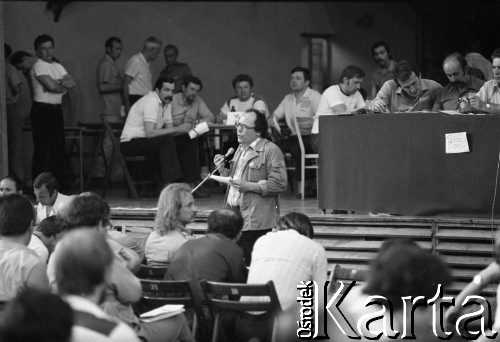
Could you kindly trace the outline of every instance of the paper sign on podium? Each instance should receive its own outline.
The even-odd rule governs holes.
[[[471,152],[469,146],[467,139],[466,132],[460,132],[458,133],[449,133],[445,134],[445,144],[446,154],[461,153]]]
[[[244,114],[244,112],[228,112],[227,115],[226,125],[235,125],[236,122],[238,122],[240,116]]]

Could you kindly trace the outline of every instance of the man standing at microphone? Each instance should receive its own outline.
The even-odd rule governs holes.
[[[276,145],[265,138],[268,130],[267,120],[264,114],[258,110],[250,109],[241,116],[236,124],[237,135],[239,146],[230,164],[230,169],[225,169],[223,163],[218,170],[221,175],[230,177],[230,185],[226,193],[225,205],[240,210],[244,220],[244,224],[241,237],[237,243],[243,248],[246,265],[250,265],[253,246],[256,240],[261,236],[271,231],[276,225],[279,218],[279,194],[287,189],[287,177],[283,153]],[[223,154],[214,156],[214,163],[219,166],[224,158]]]

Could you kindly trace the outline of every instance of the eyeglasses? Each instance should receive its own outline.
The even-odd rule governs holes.
[[[253,127],[237,122],[235,123],[235,127],[236,129],[240,128],[244,128],[246,130],[254,129],[255,127],[254,125]]]

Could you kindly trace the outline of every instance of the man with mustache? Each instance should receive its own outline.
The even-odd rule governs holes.
[[[385,82],[394,78],[394,71],[396,63],[392,58],[392,53],[390,48],[386,42],[382,41],[378,41],[373,44],[371,50],[372,56],[374,60],[380,67],[371,73],[371,86],[370,99],[374,98]]]
[[[172,102],[172,118],[174,127],[185,124],[195,125],[200,122],[214,123],[214,116],[203,100],[198,94],[203,88],[203,83],[198,77],[191,75],[186,75],[183,79],[181,92],[174,94]],[[184,155],[183,158],[186,163],[187,167],[183,167],[184,177],[184,182],[188,183],[194,188],[199,181],[201,172],[200,167],[203,167],[204,173],[208,173],[208,168],[202,145],[198,143],[199,139],[203,139],[207,137],[198,135],[192,140],[188,134],[182,134],[177,139],[177,143],[182,145]],[[200,189],[195,194],[195,198],[208,197],[209,195]],[[200,158],[199,163],[196,156],[196,148]]]
[[[412,62],[408,60],[403,60],[396,64],[394,72],[394,79],[385,82],[375,98],[366,106],[375,112],[396,112],[419,111],[430,111],[432,108],[438,94],[435,88],[441,88],[440,84],[432,80],[422,78],[417,66]]]
[[[457,110],[463,112],[469,112],[473,110],[468,100],[468,94],[472,92],[476,93],[480,89],[484,82],[478,78],[469,73],[469,68],[465,59],[460,53],[456,52],[449,55],[444,59],[443,66],[443,70],[450,82],[450,83],[440,90],[433,107],[433,111],[442,110]]]
[[[491,56],[493,75],[493,79],[486,82],[480,89],[478,93],[470,93],[468,97],[470,100],[472,107],[479,111],[488,113],[493,114],[500,114],[500,48],[496,48]]]
[[[172,117],[172,108],[171,104],[175,84],[173,79],[160,77],[155,84],[155,89],[142,97],[131,108],[124,126],[120,139],[121,152],[125,155],[148,155],[159,158],[160,164],[160,177],[163,185],[187,176],[183,172],[189,171],[190,166],[184,158],[179,158],[184,152],[184,136],[194,125],[186,122],[175,126]]]

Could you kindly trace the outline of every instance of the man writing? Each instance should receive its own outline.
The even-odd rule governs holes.
[[[394,72],[395,76],[393,80],[386,81],[372,102],[367,107],[376,112],[395,112],[418,111],[430,111],[432,108],[437,96],[437,91],[431,91],[432,89],[441,88],[440,84],[432,80],[421,78],[420,72],[415,64],[407,60],[401,60],[396,66]]]
[[[251,251],[256,240],[261,236],[272,230],[276,225],[279,214],[279,194],[287,189],[287,177],[283,153],[278,146],[264,138],[267,133],[268,127],[265,115],[254,108],[244,113],[236,124],[238,141],[240,144],[231,163],[230,169],[226,169],[223,165],[219,166],[219,173],[223,176],[230,176],[230,184],[226,194],[225,205],[240,210],[244,220],[242,235],[238,243],[243,249],[246,262],[249,266],[251,259]],[[219,165],[225,157],[219,154],[214,157],[214,164]]]

